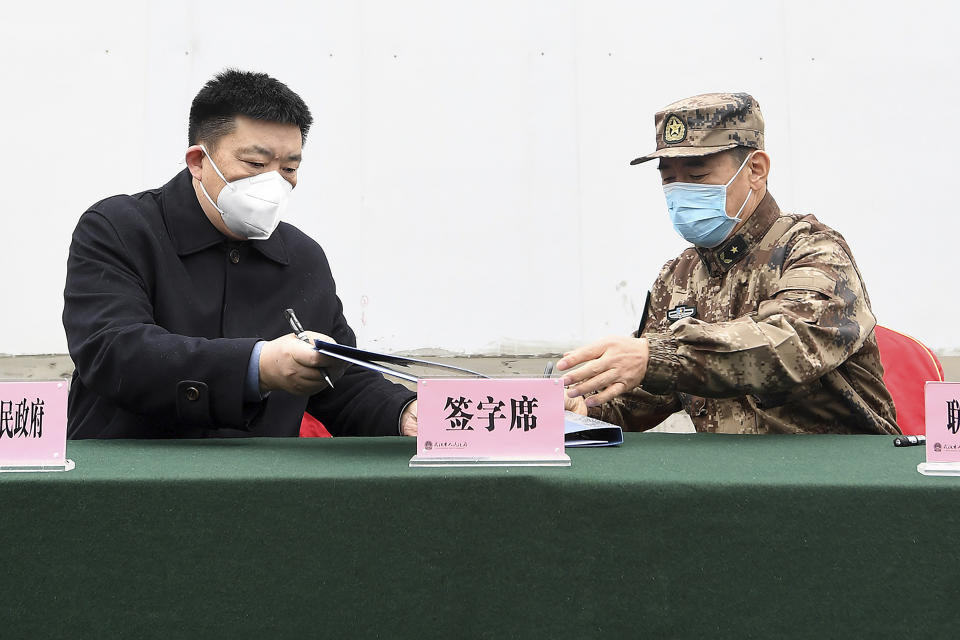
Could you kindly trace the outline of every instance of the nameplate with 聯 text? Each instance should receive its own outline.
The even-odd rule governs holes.
[[[918,470],[926,475],[960,475],[960,383],[927,381],[924,388],[925,398],[925,410],[926,462],[918,464]]]

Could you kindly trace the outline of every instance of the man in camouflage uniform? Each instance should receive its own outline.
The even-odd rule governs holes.
[[[899,433],[893,401],[882,380],[883,371],[873,330],[876,322],[860,272],[843,237],[810,215],[783,214],[766,188],[771,159],[764,150],[763,121],[757,102],[747,94],[703,94],[676,102],[656,114],[657,150],[630,163],[635,164],[658,158],[671,218],[677,231],[695,245],[664,266],[651,291],[639,330],[630,337],[611,337],[570,352],[557,365],[563,371],[584,363],[564,376],[568,391],[567,407],[638,431],[652,427],[682,407],[690,416],[697,431],[732,433]]]

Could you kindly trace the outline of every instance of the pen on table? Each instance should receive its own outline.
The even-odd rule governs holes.
[[[307,343],[312,345],[312,342],[297,318],[293,309],[287,308],[284,312],[285,317],[293,330],[299,339]],[[325,369],[319,368],[331,390],[335,388]]]
[[[545,368],[543,376],[544,378],[548,378],[552,376],[554,369],[554,365],[553,361],[548,361]]]
[[[902,436],[897,436],[893,442],[894,446],[901,447],[918,446],[924,444],[926,439],[924,435],[904,435]]]

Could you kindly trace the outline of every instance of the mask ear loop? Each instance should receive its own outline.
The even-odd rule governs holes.
[[[217,174],[225,183],[225,188],[232,186],[225,178],[218,168],[204,145],[201,144],[200,146],[209,161]],[[213,200],[205,188],[203,184],[202,180],[197,180],[203,193],[211,205],[223,216],[224,214],[223,210]]]
[[[747,156],[734,176],[726,184],[724,189],[728,188],[737,177],[752,157],[757,151],[753,151]],[[735,215],[732,219],[740,221],[740,215],[752,196],[754,190],[750,189],[747,197]]]
[[[200,146],[206,156],[209,160],[212,166],[217,174],[225,184],[227,186],[231,186],[231,183],[228,181],[226,179],[217,166],[210,155],[205,146],[201,144]]]
[[[737,213],[735,214],[734,219],[741,221],[740,217],[739,217],[746,205],[749,201],[754,191],[750,189],[747,197],[744,201]]]
[[[748,155],[740,166],[738,170],[730,180],[724,186],[728,188],[737,177],[752,157],[756,152],[756,151],[749,153]]]

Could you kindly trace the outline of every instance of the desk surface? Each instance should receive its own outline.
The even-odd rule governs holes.
[[[3,544],[0,554],[0,629],[39,637],[436,637],[547,637],[838,637],[856,635],[903,637],[955,632],[960,556],[953,541],[960,522],[960,478],[929,478],[916,473],[923,447],[897,449],[887,436],[728,436],[701,434],[627,434],[622,448],[570,450],[571,468],[407,468],[416,446],[412,439],[252,439],[189,441],[70,441],[67,449],[77,468],[67,473],[0,474]]]

